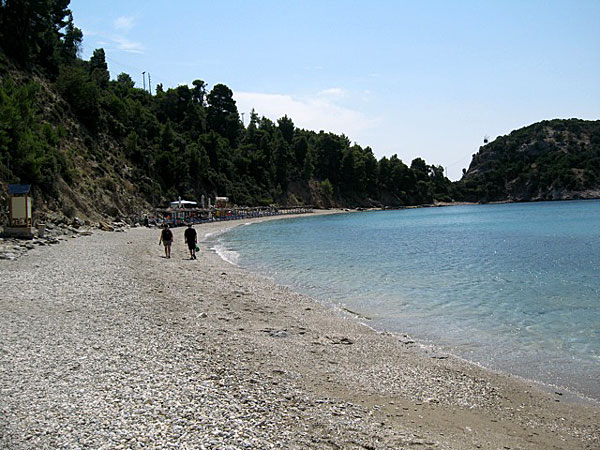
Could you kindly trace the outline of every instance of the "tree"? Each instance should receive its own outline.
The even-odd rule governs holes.
[[[186,158],[189,164],[189,168],[190,178],[196,189],[200,182],[207,177],[209,166],[210,168],[210,160],[204,148],[195,143],[187,146],[186,149]]]
[[[61,67],[56,83],[57,90],[73,108],[73,112],[78,116],[81,121],[93,131],[97,131],[98,122],[100,115],[99,92],[97,84],[90,79],[90,75],[81,67],[76,65],[71,67]]]
[[[377,194],[377,168],[378,170],[377,160],[374,155],[372,150],[370,147],[366,147],[363,151],[363,159],[365,167],[365,173],[366,191],[368,195],[375,197]]]
[[[291,144],[294,137],[295,127],[293,122],[286,114],[282,118],[278,119],[278,127],[285,141],[289,144]]]
[[[343,183],[344,187],[346,191],[352,191],[356,188],[357,184],[357,178],[355,172],[355,162],[354,151],[351,149],[349,149],[344,152],[341,163],[341,179]]]
[[[107,89],[110,77],[108,70],[108,66],[105,59],[105,53],[104,49],[100,48],[95,50],[89,62],[89,67],[91,78],[96,81],[96,82],[100,88]]]
[[[207,97],[208,104],[207,115],[207,121],[209,128],[215,131],[225,138],[227,138],[232,146],[236,146],[241,130],[241,125],[235,100],[233,98],[233,92],[226,86],[222,84],[216,84]]]
[[[82,31],[78,28],[74,26],[72,14],[69,11],[68,20],[63,35],[62,57],[63,61],[68,62],[74,61],[78,55],[83,37]]]
[[[323,195],[330,201],[332,197],[334,192],[333,186],[329,179],[326,179],[320,183],[320,189]]]
[[[135,84],[130,75],[126,73],[120,73],[117,78],[117,83],[128,90],[134,88]]]
[[[257,142],[256,138],[257,134],[259,118],[254,109],[252,109],[248,126],[245,131],[244,141],[250,143],[256,144]]]
[[[194,101],[200,106],[204,107],[205,103],[206,93],[206,85],[204,81],[200,80],[195,80],[191,83],[194,87],[192,91],[192,97]]]
[[[160,139],[161,149],[164,151],[169,152],[173,150],[173,146],[175,141],[175,134],[171,125],[171,123],[168,119],[163,128]]]
[[[198,138],[198,144],[203,147],[209,157],[210,165],[215,171],[220,171],[223,166],[224,166],[227,153],[226,150],[228,147],[226,140],[218,134],[213,131],[202,135]]]
[[[55,131],[47,124],[42,124],[36,106],[36,96],[40,89],[40,85],[29,83],[19,87],[9,78],[0,84],[0,174],[7,172],[11,174],[8,181],[38,184],[50,192],[54,191],[60,173],[67,178],[67,164],[57,148],[59,140]]]
[[[312,153],[309,149],[306,154],[305,156],[304,163],[302,171],[302,178],[307,181],[313,178],[315,168],[313,162],[313,158]]]
[[[281,188],[282,192],[287,192],[290,156],[289,145],[279,132],[275,138],[274,160],[275,170],[275,178],[276,182]]]
[[[425,161],[421,158],[415,158],[411,163],[410,167],[413,172],[418,180],[426,180],[429,174],[429,167]]]
[[[347,136],[298,129],[287,114],[275,121],[259,116],[252,110],[247,128],[240,120],[233,92],[223,84],[217,84],[209,91],[204,80],[196,79],[191,84],[168,88],[158,85],[154,96],[136,87],[133,78],[124,72],[111,82],[105,49],[96,49],[89,61],[77,60],[77,54],[82,35],[73,22],[68,0],[0,0],[0,45],[7,58],[5,72],[14,65],[29,69],[15,78],[22,85],[0,87],[0,177],[2,182],[17,179],[40,180],[51,185],[59,173],[66,181],[69,177],[65,155],[74,162],[81,151],[84,158],[97,159],[99,169],[126,173],[129,181],[139,181],[139,192],[158,201],[157,195],[192,195],[205,192],[221,192],[241,201],[256,204],[268,204],[287,197],[283,195],[288,188],[299,200],[310,201],[311,187],[321,186],[323,196],[331,203],[358,205],[371,200],[385,204],[411,204],[450,197],[453,188],[440,166],[430,166],[421,158],[414,159],[409,168],[397,155],[377,161],[371,149],[351,144]],[[538,189],[593,188],[600,178],[600,125],[595,125],[590,133],[580,121],[538,124],[487,144],[473,159],[473,174],[479,174],[476,180],[463,183],[462,192],[477,198],[496,199],[506,195],[507,187],[527,183],[530,192],[537,193]],[[31,94],[23,80],[31,75],[46,79],[40,95]],[[53,87],[71,107],[66,109],[62,102],[42,105],[44,114],[38,114],[39,104],[57,96],[47,94]],[[124,160],[123,167],[105,168],[113,153]],[[82,130],[73,143],[59,140],[73,130]],[[87,129],[68,125],[68,132],[61,124],[74,122],[85,125]],[[586,154],[588,143],[596,149],[593,158]],[[490,159],[490,151],[498,154]]]
[[[18,64],[25,66],[38,65],[54,77],[58,72],[58,67],[61,62],[72,63],[81,42],[82,32],[73,25],[71,11],[67,8],[70,0],[3,0],[0,4],[0,45],[9,56]]]
[[[125,141],[125,151],[127,156],[133,159],[137,159],[139,144],[139,138],[136,132],[134,131],[129,133]]]
[[[315,154],[316,160],[314,160],[316,176],[321,179],[329,179],[332,184],[336,185],[340,177],[340,172],[341,162],[343,155],[343,150],[349,146],[348,139],[344,136],[338,136],[332,133],[321,132],[316,136],[315,149]]]

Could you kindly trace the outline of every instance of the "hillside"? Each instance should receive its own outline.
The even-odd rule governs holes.
[[[275,123],[253,113],[247,127],[242,126],[230,89],[220,83],[207,93],[203,82],[197,80],[194,90],[185,85],[164,91],[159,87],[155,96],[135,86],[128,74],[120,74],[116,80],[110,80],[106,69],[91,69],[93,62],[76,61],[74,65],[60,70],[56,80],[49,79],[42,71],[23,71],[6,58],[0,57],[0,113],[6,122],[2,134],[6,141],[0,161],[0,196],[9,182],[32,183],[37,211],[46,214],[55,212],[70,219],[76,216],[93,221],[117,218],[128,220],[147,214],[180,196],[194,201],[203,196],[226,195],[239,205],[310,204],[319,207],[342,206],[399,206],[430,203],[436,199],[449,200],[451,183],[443,175],[442,169],[417,158],[408,166],[396,156],[377,161],[370,149],[351,144],[345,136],[299,129],[285,116]]]
[[[70,222],[77,218],[95,223],[117,219],[131,222],[179,197],[197,201],[202,197],[228,196],[234,204],[247,206],[282,205],[313,205],[317,207],[398,207],[456,201],[519,201],[599,197],[600,188],[599,123],[579,120],[557,120],[535,124],[499,138],[480,149],[462,180],[453,184],[444,175],[443,167],[416,158],[408,165],[397,155],[376,159],[371,148],[352,143],[345,135],[301,129],[286,115],[274,121],[251,112],[247,125],[240,118],[232,90],[224,84],[209,85],[201,79],[171,89],[158,84],[154,93],[137,87],[128,73],[109,74],[104,49],[96,49],[88,61],[77,56],[83,35],[73,22],[67,0],[24,0],[0,3],[0,203],[6,205],[7,183],[32,184],[36,219]],[[0,223],[5,221],[6,212],[0,209]]]
[[[76,217],[94,222],[122,218],[127,220],[150,211],[151,207],[141,193],[131,167],[123,156],[121,145],[109,135],[101,133],[92,136],[72,113],[70,106],[44,77],[34,73],[24,73],[0,58],[0,113],[2,117],[3,128],[0,132],[3,142],[0,164],[0,201],[6,205],[6,186],[11,182],[31,184],[37,218],[68,221]]]
[[[75,27],[67,1],[22,0],[0,4],[0,150],[0,200],[5,204],[6,183],[32,184],[37,214],[56,214],[70,220],[75,217],[92,221],[114,218],[131,220],[180,197],[198,201],[201,196],[228,196],[234,204],[251,206],[312,204],[318,207],[343,206],[403,206],[452,200],[452,186],[440,166],[430,165],[418,157],[407,166],[397,155],[377,161],[370,148],[354,144],[344,135],[299,129],[287,115],[274,122],[253,112],[247,125],[241,121],[231,89],[223,84],[216,84],[211,88],[201,79],[171,89],[158,84],[154,93],[136,87],[129,74],[110,75],[104,49],[96,49],[87,62],[77,56],[83,33]]]
[[[516,130],[481,147],[478,153],[474,155],[469,168],[458,185],[459,196],[469,201],[531,201],[600,198],[600,121],[588,121],[576,119],[561,120],[556,119],[541,122]]]

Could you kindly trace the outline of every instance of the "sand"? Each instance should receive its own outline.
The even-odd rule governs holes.
[[[0,260],[0,448],[297,448],[600,449],[600,406],[579,401],[566,392],[543,389],[534,383],[490,371],[435,350],[424,349],[407,336],[375,332],[354,316],[326,306],[222,260],[203,243],[197,261],[190,260],[183,238],[183,228],[176,228],[172,259],[165,259],[157,229],[133,228],[123,233],[98,232],[50,247],[36,248],[14,261]],[[241,222],[225,222],[195,226],[200,237],[237,225]]]

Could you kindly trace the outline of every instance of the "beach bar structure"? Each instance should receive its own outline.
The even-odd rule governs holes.
[[[12,184],[8,184],[9,204],[9,222],[8,226],[4,227],[4,236],[13,237],[32,239],[34,235],[32,209],[33,198],[29,194],[32,185]]]
[[[313,212],[313,206],[305,205],[286,207],[269,206],[263,207],[248,207],[230,206],[228,197],[215,197],[215,206],[211,206],[210,197],[208,200],[208,207],[196,208],[196,202],[180,200],[169,203],[169,207],[165,209],[158,209],[157,212],[160,218],[158,223],[167,223],[171,226],[181,226],[187,223],[202,223],[216,221],[232,220],[256,217],[289,214],[301,214]]]
[[[180,198],[176,201],[170,202],[169,207],[175,209],[181,209],[183,208],[188,209],[192,209],[197,207],[197,202],[187,200],[183,200]]]
[[[197,207],[197,202],[186,200],[180,198],[176,201],[170,202],[168,208],[159,210],[158,213],[163,217],[163,222],[167,222],[172,226],[181,226],[188,222],[193,222],[198,220],[201,216],[200,211]]]
[[[215,197],[215,216],[218,218],[222,218],[226,216],[227,214],[227,209],[229,205],[229,198],[227,197]]]

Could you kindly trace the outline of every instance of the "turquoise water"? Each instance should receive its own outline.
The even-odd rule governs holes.
[[[367,323],[376,329],[408,334],[422,342],[440,346],[445,350],[487,367],[570,389],[600,400],[600,200],[517,204],[481,205],[356,213],[330,216],[314,216],[242,226],[216,237],[213,246],[221,255],[244,268],[267,275],[282,283],[327,303],[342,306],[370,318]]]

